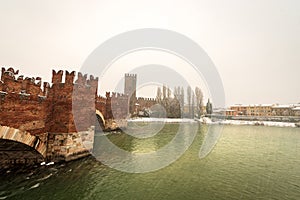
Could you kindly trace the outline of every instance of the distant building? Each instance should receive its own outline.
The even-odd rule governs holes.
[[[250,105],[246,107],[247,111],[246,109],[246,114],[249,116],[271,116],[272,114],[272,110],[273,104],[252,104],[254,105]]]
[[[246,105],[239,104],[231,106],[226,115],[235,116],[239,115],[250,116],[271,116],[272,114],[272,108],[273,104],[254,104]]]
[[[292,112],[293,116],[300,116],[300,106],[298,107],[296,107],[292,109]]]
[[[222,108],[213,108],[213,115],[220,115],[224,116],[226,113],[226,109]]]
[[[275,116],[291,116],[292,114],[292,110],[293,106],[291,105],[276,105],[272,107],[272,114]]]
[[[126,73],[125,75],[124,94],[129,97],[128,100],[129,114],[130,112],[131,116],[149,116],[149,110],[152,106],[156,104],[156,100],[153,98],[151,98],[137,97],[136,93],[137,81],[137,74],[130,74]]]
[[[228,115],[232,116],[241,115],[247,115],[247,106],[245,105],[240,104],[236,104],[236,105],[231,106],[227,113],[225,114]],[[236,112],[233,112],[234,111]]]
[[[228,116],[237,116],[237,113],[239,113],[235,110],[228,109],[225,111],[227,117]]]
[[[136,91],[137,75],[135,74],[125,74],[125,81],[124,94],[134,98],[136,98]]]
[[[129,96],[129,111],[131,114],[135,112],[136,95],[136,91],[137,75],[135,74],[125,74],[125,81],[124,94]]]
[[[237,104],[236,105],[230,106],[230,108],[226,111],[226,115],[229,116],[300,116],[300,105],[298,104],[281,105],[275,104],[251,104],[247,105]]]

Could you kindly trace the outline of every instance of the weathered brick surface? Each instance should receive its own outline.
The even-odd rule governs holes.
[[[16,77],[18,72],[11,68],[6,70],[2,67],[2,72],[0,86],[0,125],[4,125],[27,131],[35,135],[42,133],[48,132],[65,133],[86,130],[90,126],[95,124],[95,99],[97,96],[97,91],[98,79],[91,76],[89,80],[79,72],[78,79],[74,83],[75,72],[66,72],[64,83],[62,79],[63,72],[61,70],[57,72],[53,70],[52,85],[45,83],[42,91],[41,86],[41,78],[27,78],[23,79],[23,76]],[[74,124],[74,117],[73,113],[74,109],[78,115],[76,115],[78,123]]]
[[[45,141],[44,140],[37,137],[30,134],[29,132],[25,131],[21,131],[17,129],[5,126],[1,126],[0,124],[0,139],[5,140],[9,140],[21,143],[33,148],[41,154],[41,155],[46,156],[46,152],[47,146]]]
[[[155,105],[156,104],[157,104],[156,100],[153,98],[145,98],[139,97],[136,102],[137,102],[138,106],[139,105],[137,109],[137,111],[142,110],[145,108],[149,108]]]
[[[154,99],[136,98],[129,100],[128,95],[107,92],[105,97],[98,96],[97,92],[98,84],[98,78],[96,78],[78,73],[76,81],[75,78],[75,72],[70,72],[66,71],[64,81],[63,78],[63,71],[52,71],[52,80],[51,84],[44,82],[43,85],[40,77],[31,78],[18,76],[19,71],[15,71],[12,67],[8,69],[2,68],[1,72],[0,89],[0,126],[4,126],[14,128],[9,131],[5,132],[5,137],[14,139],[14,141],[23,141],[30,146],[34,146],[36,141],[27,142],[33,138],[38,138],[40,144],[37,144],[36,149],[46,155],[49,160],[72,160],[87,155],[92,147],[94,130],[95,124],[97,130],[96,115],[96,110],[101,112],[105,120],[105,126],[101,127],[107,129],[115,129],[121,126],[126,126],[126,119],[129,115],[130,107],[134,107],[136,103],[139,105],[138,109],[150,107],[156,103]],[[13,130],[17,130],[24,135],[16,134]]]
[[[85,75],[79,73],[75,81],[75,72],[70,72],[66,71],[64,81],[63,78],[63,71],[52,71],[52,84],[43,82],[43,90],[41,89],[42,81],[40,77],[30,78],[21,76],[17,77],[19,72],[11,68],[8,69],[2,68],[2,72],[0,86],[0,125],[4,125],[27,131],[33,134],[45,133],[46,132],[66,133],[86,130],[91,126],[95,125],[96,120],[95,113],[96,109],[100,111],[106,120],[118,120],[127,118],[129,115],[129,108],[133,106],[128,104],[138,104],[137,110],[150,107],[156,103],[155,99],[145,98],[139,98],[129,102],[128,95],[107,92],[105,97],[97,96],[98,79],[91,76],[89,78]]]
[[[55,133],[49,134],[48,141],[48,145],[47,158],[52,161],[67,161],[80,158],[81,157],[83,157],[87,155],[92,151],[94,139],[94,128],[92,127],[87,130],[88,131],[83,131],[71,133]]]
[[[75,72],[70,72],[66,71],[64,81],[63,78],[63,71],[52,71],[52,81],[50,84],[46,82],[42,83],[41,77],[32,78],[17,76],[19,72],[11,68],[8,69],[2,68],[1,72],[0,89],[0,125],[10,127],[32,135],[38,138],[43,144],[47,144],[46,154],[48,159],[61,160],[70,160],[87,155],[89,148],[92,148],[93,138],[91,127],[94,127],[97,119],[95,113],[96,109],[102,113],[107,122],[104,128],[111,129],[118,127],[114,120],[120,121],[128,116],[128,96],[114,93],[107,93],[106,97],[102,97],[97,95],[98,78],[96,78],[79,73],[75,81]],[[21,141],[28,141],[24,138],[20,139],[21,135],[11,135],[13,132],[6,133],[8,138],[13,137],[17,138]],[[27,134],[22,137],[27,137]]]

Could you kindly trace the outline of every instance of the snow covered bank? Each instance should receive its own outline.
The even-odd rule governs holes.
[[[296,127],[295,123],[286,122],[282,122],[266,121],[252,121],[234,120],[223,120],[221,121],[220,121],[208,123],[206,124],[215,124],[232,125],[250,125],[263,126],[267,126],[284,127]]]
[[[213,123],[211,119],[207,117],[202,117],[199,119],[194,119],[197,121],[204,124],[209,124]]]
[[[195,123],[199,122],[201,123],[210,125],[211,124],[232,125],[248,125],[265,126],[284,127],[298,127],[294,124],[296,123],[287,122],[283,122],[265,121],[256,121],[236,120],[228,120],[212,121],[210,118],[206,117],[202,117],[204,118],[197,119],[177,118],[133,118],[128,120],[128,122],[154,122],[173,123]]]
[[[129,119],[128,122],[156,122],[173,123],[192,123],[197,122],[193,119],[181,118],[131,118],[133,119]]]

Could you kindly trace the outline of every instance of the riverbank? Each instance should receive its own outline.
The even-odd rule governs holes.
[[[152,117],[148,118],[144,118],[138,117],[140,118],[133,118],[128,120],[128,122],[155,122],[172,123],[194,123],[197,122],[193,119],[183,118],[150,118]]]
[[[265,121],[251,121],[233,120],[225,120],[217,122],[212,122],[209,124],[214,124],[231,125],[247,125],[262,126],[266,126],[283,127],[296,127],[296,125],[295,123],[287,122],[283,122]]]
[[[200,121],[205,124],[212,124],[229,125],[246,125],[263,126],[281,127],[297,127],[298,124],[293,122],[288,122],[270,121],[262,121],[256,120],[258,121],[239,120],[229,120],[229,119],[213,121],[209,118],[208,117],[204,117],[199,120]]]
[[[216,115],[214,114],[210,116],[205,116],[211,118],[224,120],[224,119],[229,120],[233,120],[250,121],[265,121],[278,122],[282,122],[299,123],[300,121],[300,116],[232,116]]]
[[[203,117],[199,119],[175,118],[137,118],[129,119],[128,122],[153,122],[172,123],[192,123],[199,122],[203,124],[207,124],[209,125],[213,124],[228,125],[244,125],[263,126],[282,127],[297,127],[296,123],[292,122],[288,122],[268,121],[260,121],[236,120],[231,120],[227,119],[223,120],[219,120],[215,121],[210,118],[206,117]]]

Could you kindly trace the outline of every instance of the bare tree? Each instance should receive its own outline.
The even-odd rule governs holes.
[[[159,86],[157,89],[157,93],[156,98],[157,102],[160,102],[162,98],[162,94],[161,89]]]
[[[167,87],[167,98],[171,98],[171,91],[169,87]]]
[[[195,108],[194,110],[195,99],[195,95],[193,91],[192,92],[192,98],[191,111],[191,117],[194,118],[195,114],[194,112]]]
[[[167,86],[163,85],[163,99],[166,99],[166,87]]]
[[[178,87],[174,87],[174,98],[178,100],[179,100],[180,96],[180,88]],[[179,88],[179,89],[178,90],[178,88]]]
[[[182,86],[181,89],[180,93],[180,97],[181,111],[182,116],[183,116],[184,110],[184,89]],[[179,90],[180,88],[180,87],[178,88]]]
[[[188,110],[188,115],[190,119],[191,117],[191,100],[192,96],[191,92],[191,88],[189,85],[187,88],[187,96]]]
[[[199,119],[200,117],[203,113],[202,114],[203,100],[203,94],[200,88],[198,87],[196,87],[195,90],[196,100],[197,112]]]
[[[166,86],[164,85],[162,89],[164,90],[162,92],[161,87],[158,87],[157,90],[156,101],[163,106],[166,111],[166,117],[171,118],[179,118],[181,115],[181,110],[179,97],[180,97],[179,91],[180,93],[180,87],[174,89],[174,97],[171,97],[171,91],[168,86]],[[157,109],[154,111],[158,117],[161,117],[160,110]]]

